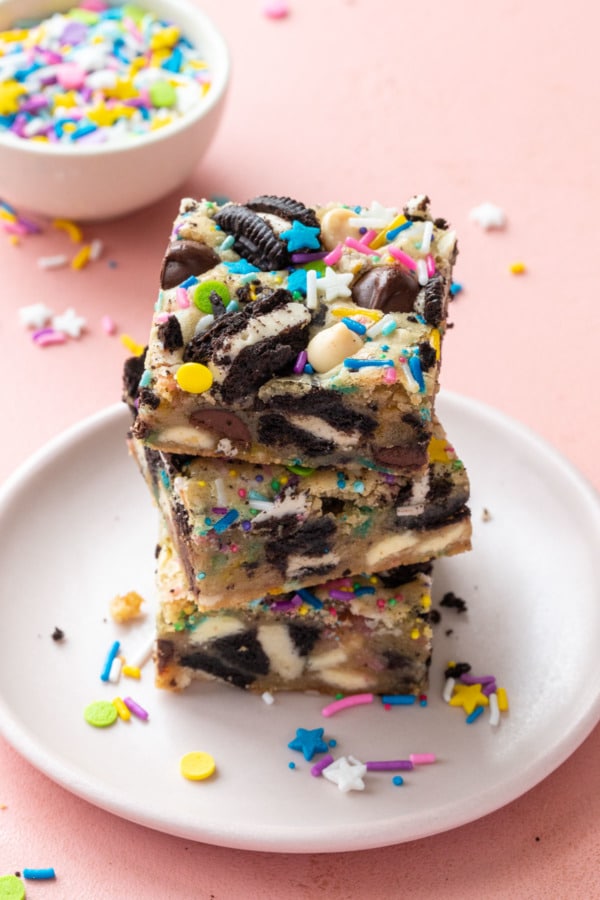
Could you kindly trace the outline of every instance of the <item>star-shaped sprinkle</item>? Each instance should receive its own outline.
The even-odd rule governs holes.
[[[324,275],[318,278],[316,284],[317,291],[325,294],[325,298],[328,302],[340,297],[347,297],[351,296],[351,291],[349,285],[353,278],[351,273],[344,274],[335,272],[333,268],[327,267]]]
[[[319,728],[310,730],[299,728],[296,731],[296,736],[288,745],[289,748],[303,753],[304,757],[307,761],[311,760],[315,753],[327,752],[328,746],[323,740],[324,728]]]
[[[455,685],[453,694],[449,701],[449,706],[462,707],[467,715],[471,714],[477,706],[487,706],[489,703],[488,697],[482,693],[482,685],[478,683],[473,685],[459,684]]]
[[[78,316],[73,308],[67,308],[63,314],[53,316],[51,325],[54,329],[68,335],[73,338],[79,338],[86,325],[86,321],[83,317]]]
[[[362,208],[358,216],[347,220],[350,226],[360,228],[362,227],[369,228],[381,229],[387,226],[397,217],[398,213],[396,209],[385,207],[377,201],[372,201],[370,208]]]
[[[321,774],[330,781],[338,786],[339,790],[343,792],[347,792],[353,790],[365,790],[365,785],[363,778],[367,771],[367,766],[351,756],[346,757],[342,756],[323,770]]]
[[[477,222],[480,226],[486,230],[495,228],[499,229],[503,228],[506,223],[506,219],[504,211],[499,207],[489,202],[485,202],[470,210],[469,217],[470,219]]]
[[[225,262],[224,264],[230,273],[235,274],[248,274],[261,271],[257,267],[253,265],[245,259],[243,258],[235,262]]]
[[[306,296],[307,272],[303,269],[296,269],[288,277],[287,289],[291,292],[297,291]]]
[[[293,220],[291,228],[283,232],[279,235],[287,244],[289,253],[303,249],[320,249],[320,244],[318,236],[320,232],[320,228],[316,227],[306,226],[297,220]]]
[[[42,328],[49,322],[53,315],[53,311],[41,303],[23,307],[18,310],[21,324],[26,327],[38,329]]]

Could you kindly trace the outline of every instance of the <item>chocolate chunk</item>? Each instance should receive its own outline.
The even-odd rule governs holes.
[[[400,445],[389,447],[375,447],[373,451],[373,456],[377,463],[381,465],[397,468],[401,467],[412,468],[419,467],[425,464],[427,460],[427,443],[419,443],[414,445]]]
[[[286,268],[289,262],[289,256],[286,243],[277,236],[267,222],[247,207],[232,204],[228,204],[215,215],[214,220],[227,234],[232,234],[236,240],[232,248],[241,256],[263,271],[276,270]]]
[[[300,656],[307,656],[312,650],[320,635],[320,629],[316,626],[300,623],[290,621],[287,626],[291,638]]]
[[[180,240],[169,244],[163,259],[160,276],[160,287],[165,290],[175,287],[191,276],[197,276],[213,268],[220,263],[220,258],[212,248],[205,244],[196,241],[186,240]]]
[[[190,423],[195,427],[204,429],[220,437],[227,438],[239,444],[248,445],[251,441],[251,434],[247,425],[237,416],[227,410],[211,409],[205,409],[193,413],[190,417]]]
[[[352,288],[352,299],[358,305],[365,308],[379,309],[385,312],[409,313],[413,312],[415,300],[419,293],[420,287],[416,278],[404,268],[398,265],[386,265],[372,268],[358,279]]]
[[[170,352],[178,349],[182,347],[184,343],[181,327],[178,319],[176,315],[170,315],[168,319],[159,325],[157,330],[158,338],[162,343],[165,350]]]
[[[288,197],[282,197],[267,195],[262,195],[247,202],[245,206],[253,211],[274,214],[289,221],[296,220],[306,226],[320,228],[320,224],[314,211],[308,208],[300,202]]]

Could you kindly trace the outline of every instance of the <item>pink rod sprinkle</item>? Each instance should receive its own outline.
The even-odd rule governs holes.
[[[159,313],[155,315],[154,319],[155,323],[160,324],[162,324],[168,321],[170,317],[169,313]]]
[[[361,242],[351,237],[346,237],[345,242],[346,246],[357,251],[358,252],[369,255],[378,255],[376,251],[367,246]]]
[[[133,699],[129,697],[125,697],[123,701],[129,710],[140,719],[145,720],[149,720],[149,713],[138,704]]]
[[[435,274],[436,270],[435,260],[431,254],[426,255],[426,268],[428,277],[431,278]]]
[[[374,695],[371,693],[367,693],[363,694],[358,694],[349,696],[333,702],[322,709],[321,714],[325,717],[329,717],[342,710],[350,707],[372,703],[374,699]]]
[[[54,331],[41,334],[36,338],[34,338],[34,341],[37,346],[42,347],[58,344],[62,344],[66,342],[66,336],[63,332]]]
[[[181,308],[187,308],[190,306],[190,302],[187,290],[181,287],[176,288],[176,299],[177,305]]]
[[[388,246],[388,253],[412,271],[416,271],[417,267],[415,260],[402,250],[393,246]]]
[[[374,239],[378,233],[375,229],[369,229],[365,234],[361,235],[360,242],[369,245]]]
[[[343,245],[340,243],[323,258],[323,262],[327,265],[331,266],[336,264],[340,259],[343,253]]]
[[[107,335],[114,335],[116,332],[116,324],[110,316],[106,315],[101,318],[101,324],[102,328]]]
[[[410,761],[415,765],[431,764],[436,762],[436,754],[426,753],[424,754],[410,754],[409,757]]]
[[[388,384],[392,384],[396,382],[397,376],[396,369],[393,367],[385,367],[383,374],[383,381]]]
[[[323,758],[313,765],[310,770],[312,776],[317,777],[321,775],[322,771],[330,765],[334,760],[332,754],[326,754]]]

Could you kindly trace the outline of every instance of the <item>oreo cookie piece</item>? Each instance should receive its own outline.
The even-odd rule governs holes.
[[[381,310],[385,313],[395,312],[400,313],[409,313],[414,311],[414,303],[421,289],[416,278],[408,271],[399,265],[386,265],[372,268],[359,278],[352,288],[352,298],[356,304],[362,307]]]
[[[220,263],[220,258],[212,248],[205,244],[196,241],[186,240],[180,240],[169,244],[162,262],[160,277],[160,287],[165,290],[175,287],[191,276],[197,276],[213,268]]]
[[[245,204],[247,208],[253,211],[276,215],[284,219],[291,221],[296,220],[305,226],[320,228],[320,223],[314,211],[308,208],[300,202],[288,197],[282,197],[270,195],[262,195],[252,199]]]
[[[233,235],[235,240],[233,248],[238,254],[263,271],[278,270],[286,268],[290,261],[286,243],[277,236],[267,222],[256,213],[247,207],[233,204],[228,204],[216,213],[214,220],[227,234]]]
[[[171,352],[182,347],[184,343],[181,327],[178,318],[174,315],[170,315],[167,320],[159,325],[157,330],[159,339],[162,343],[165,350]]]

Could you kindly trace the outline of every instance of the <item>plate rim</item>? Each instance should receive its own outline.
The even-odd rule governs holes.
[[[481,795],[488,798],[484,811],[473,811],[468,806],[457,815],[455,805],[450,813],[447,804],[430,817],[422,816],[420,827],[405,835],[394,834],[386,840],[386,819],[382,818],[375,827],[358,824],[338,845],[332,844],[328,825],[317,831],[310,825],[310,835],[304,834],[298,823],[284,833],[279,825],[262,826],[262,841],[250,836],[247,827],[218,825],[211,830],[210,822],[199,828],[185,825],[175,826],[168,816],[153,814],[149,817],[134,810],[117,796],[111,796],[100,780],[86,773],[84,777],[70,764],[43,748],[13,714],[6,702],[0,686],[0,733],[13,748],[39,771],[68,791],[102,809],[128,821],[174,836],[231,848],[263,852],[314,853],[366,850],[420,839],[454,829],[492,813],[512,802],[542,781],[566,761],[592,732],[600,720],[600,682],[596,693],[591,691],[587,706],[541,760],[530,761],[517,775],[484,789]],[[448,404],[461,414],[472,414],[482,420],[492,421],[528,444],[538,447],[571,481],[578,491],[578,500],[585,500],[600,535],[600,495],[592,483],[558,450],[530,427],[482,401],[442,389],[439,399],[442,407]],[[87,440],[93,432],[115,425],[120,418],[126,425],[128,412],[124,404],[114,403],[80,420],[53,437],[22,462],[0,486],[0,522],[5,513],[5,508],[38,469],[50,464],[68,448]],[[318,846],[324,839],[326,846]]]

